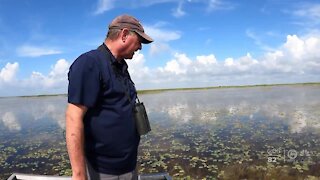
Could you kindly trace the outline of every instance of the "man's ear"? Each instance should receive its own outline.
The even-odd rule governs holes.
[[[122,29],[121,35],[121,39],[124,43],[125,42],[130,32],[127,28],[123,28],[125,29]]]

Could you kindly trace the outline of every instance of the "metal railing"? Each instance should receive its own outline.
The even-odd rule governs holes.
[[[73,179],[69,176],[58,176],[42,175],[26,174],[18,173],[14,173],[6,180],[69,180]],[[152,173],[150,174],[144,174],[138,175],[138,180],[172,180],[171,176],[167,173]]]

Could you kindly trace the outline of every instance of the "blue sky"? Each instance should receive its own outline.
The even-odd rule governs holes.
[[[281,83],[310,82],[320,82],[320,2],[315,0],[270,0],[248,1],[224,0],[155,0],[151,1],[143,0],[128,1],[102,0],[57,0],[53,1],[35,0],[0,0],[0,96],[29,95],[67,93],[67,74],[69,66],[80,54],[96,48],[103,42],[107,31],[107,27],[111,20],[118,15],[126,13],[137,17],[144,26],[147,33],[156,41],[149,45],[144,45],[142,50],[135,54],[133,60],[127,60],[132,77],[138,89],[149,89],[187,87],[195,87]]]

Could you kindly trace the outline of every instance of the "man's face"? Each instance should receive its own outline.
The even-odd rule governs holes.
[[[133,31],[129,31],[127,38],[125,42],[126,43],[124,53],[124,58],[127,59],[132,59],[134,54],[137,50],[141,50],[142,49],[141,38],[137,33]]]

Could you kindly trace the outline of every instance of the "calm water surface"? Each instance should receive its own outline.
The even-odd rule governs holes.
[[[244,88],[235,88],[183,91],[169,91],[160,93],[140,95],[140,99],[145,103],[153,131],[142,138],[139,153],[138,169],[140,173],[167,172],[176,179],[245,179],[294,178],[305,178],[320,177],[320,85],[296,85],[294,86],[279,86]],[[41,174],[70,175],[70,165],[68,159],[64,137],[65,122],[64,115],[66,104],[66,96],[51,96],[49,97],[26,97],[4,98],[0,99],[0,163],[0,179],[6,178],[14,172]]]

